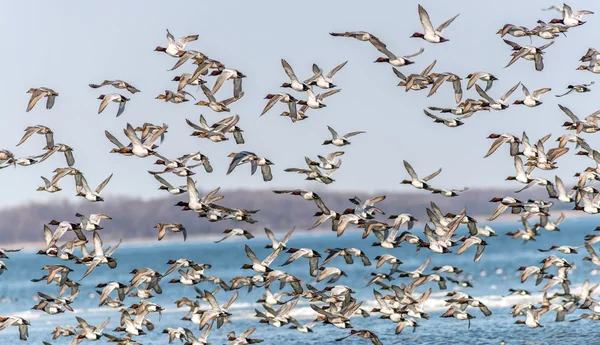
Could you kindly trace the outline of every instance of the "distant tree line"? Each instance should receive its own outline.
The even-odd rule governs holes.
[[[305,229],[311,226],[316,219],[313,215],[319,210],[314,202],[304,200],[298,196],[278,195],[268,190],[233,190],[220,192],[226,197],[218,203],[224,206],[260,211],[252,217],[258,221],[254,224],[240,223],[227,220],[211,223],[205,218],[200,218],[192,211],[185,212],[173,205],[178,201],[187,199],[187,194],[146,200],[135,198],[108,195],[105,202],[91,203],[83,201],[79,202],[55,201],[51,203],[33,203],[0,210],[1,227],[0,236],[0,247],[17,242],[43,242],[43,225],[53,220],[77,222],[76,214],[104,213],[111,216],[112,220],[103,221],[102,225],[105,229],[102,237],[109,239],[156,238],[157,234],[154,225],[160,222],[182,223],[187,229],[190,236],[221,233],[225,228],[240,227],[247,230],[254,231],[267,227],[275,231],[285,231],[295,226],[299,229]],[[449,198],[424,192],[396,193],[377,192],[370,194],[365,193],[316,191],[329,208],[338,212],[355,206],[347,199],[357,196],[364,200],[377,195],[388,195],[378,206],[387,214],[377,218],[385,221],[390,214],[409,213],[421,221],[426,220],[425,208],[433,201],[445,212],[456,213],[466,206],[468,215],[477,216],[491,215],[497,204],[488,202],[492,197],[514,196],[525,201],[529,198],[547,198],[543,190],[515,194],[513,190],[501,189],[473,189],[462,193],[459,197]],[[559,203],[553,209],[557,210],[570,206]],[[331,225],[328,221],[323,227]]]

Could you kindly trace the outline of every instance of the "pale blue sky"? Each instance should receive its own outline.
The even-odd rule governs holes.
[[[216,171],[209,175],[198,169],[199,186],[207,188],[324,188],[320,184],[303,180],[303,176],[283,172],[284,168],[304,166],[304,156],[315,158],[337,148],[320,146],[329,136],[327,124],[342,133],[363,129],[368,133],[352,139],[353,145],[344,148],[343,167],[332,176],[337,180],[326,189],[398,192],[411,189],[398,183],[407,176],[401,161],[406,158],[422,176],[442,166],[444,170],[434,183],[445,188],[497,186],[509,186],[503,179],[513,172],[512,161],[505,148],[488,159],[482,159],[492,141],[485,139],[491,132],[520,134],[525,129],[532,140],[552,132],[553,139],[564,132],[559,126],[567,119],[556,105],[558,101],[583,117],[600,108],[596,101],[600,90],[556,99],[568,84],[586,83],[597,78],[591,72],[577,71],[578,60],[595,41],[588,39],[600,30],[598,15],[587,16],[588,24],[571,30],[546,51],[544,72],[536,72],[532,62],[519,61],[505,70],[511,50],[495,33],[507,22],[532,28],[538,19],[550,20],[560,13],[540,10],[554,3],[543,1],[419,1],[429,12],[435,27],[457,13],[461,14],[444,33],[451,42],[435,45],[408,36],[422,30],[417,13],[417,1],[374,2],[350,1],[311,1],[284,4],[278,1],[220,1],[209,5],[203,1],[106,1],[101,2],[71,1],[68,6],[63,2],[1,2],[0,11],[6,15],[0,25],[4,34],[1,70],[4,130],[0,146],[20,156],[40,154],[45,140],[37,135],[19,147],[15,146],[27,125],[44,124],[54,129],[56,142],[66,143],[75,149],[76,164],[94,187],[113,171],[115,176],[104,192],[107,196],[122,194],[156,197],[166,195],[157,190],[158,184],[146,171],[153,168],[152,160],[108,154],[112,146],[103,135],[105,128],[120,138],[127,121],[137,126],[145,122],[169,124],[169,131],[159,153],[171,157],[198,150],[208,155]],[[534,109],[514,106],[504,112],[479,112],[456,130],[434,123],[421,112],[427,106],[454,106],[451,84],[442,86],[437,94],[427,99],[426,92],[403,92],[389,65],[372,63],[381,54],[367,42],[331,37],[329,31],[366,30],[378,36],[397,55],[411,54],[423,46],[426,52],[414,58],[415,64],[401,69],[404,74],[419,72],[436,58],[435,72],[452,72],[462,76],[479,70],[491,72],[500,79],[489,93],[497,98],[520,80],[532,91],[546,86],[554,89],[543,97],[544,105]],[[166,27],[177,37],[199,33],[199,39],[186,47],[200,51],[249,76],[244,81],[245,98],[231,106],[232,114],[239,114],[247,144],[237,146],[233,140],[217,144],[190,137],[192,130],[185,123],[186,117],[196,122],[202,113],[212,123],[226,115],[189,103],[177,105],[153,99],[166,89],[177,89],[171,78],[194,68],[187,64],[172,72],[166,72],[177,60],[152,49],[166,43]],[[328,108],[310,111],[308,120],[294,124],[277,115],[286,108],[280,104],[259,119],[266,93],[280,92],[286,77],[279,60],[285,57],[302,80],[310,76],[313,62],[327,71],[345,60],[350,60],[334,79],[343,91],[327,100]],[[33,201],[74,199],[73,179],[62,181],[64,191],[52,195],[35,190],[43,183],[39,176],[51,177],[54,168],[66,166],[63,155],[57,155],[40,165],[0,170],[0,185],[4,195],[0,207]],[[99,94],[117,91],[109,87],[93,90],[86,85],[108,79],[124,79],[143,91],[132,96],[123,115],[115,119],[116,103],[98,116]],[[249,150],[274,161],[274,181],[264,183],[259,175],[249,176],[249,167],[239,167],[231,176],[225,176],[230,151]],[[41,101],[30,113],[24,112],[29,98],[28,88],[48,86],[61,94],[49,112]],[[559,160],[560,174],[566,180],[589,162],[570,153]],[[597,10],[592,2],[571,1],[572,8]],[[229,97],[231,85],[225,85],[216,98]],[[538,46],[548,42],[534,36],[533,43]],[[508,38],[527,45],[530,39]],[[469,90],[464,98],[477,96],[475,90]],[[511,102],[522,95],[520,88],[511,98]],[[593,146],[597,141],[587,134],[586,138]],[[203,96],[194,89],[188,89],[202,100]],[[168,181],[183,182],[168,174]],[[540,176],[552,177],[552,172]]]

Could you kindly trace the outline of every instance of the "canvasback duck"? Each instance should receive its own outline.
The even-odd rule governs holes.
[[[310,88],[309,87],[306,83],[303,83],[299,82],[297,77],[294,72],[294,71],[287,61],[285,59],[281,59],[281,63],[283,68],[284,68],[285,73],[287,74],[291,81],[290,83],[287,82],[282,84],[281,87],[286,88],[292,88],[293,90],[301,92],[306,91]]]
[[[179,53],[178,52],[179,59],[175,65],[170,69],[167,71],[172,71],[176,69],[182,65],[189,60],[192,59],[196,62],[201,62],[209,58],[204,54],[198,51],[192,50],[187,50]]]
[[[26,341],[29,337],[28,330],[28,326],[32,325],[27,320],[21,317],[15,316],[8,317],[0,317],[0,322],[2,322],[2,325],[0,325],[0,332],[10,326],[18,327],[19,331],[19,336],[20,340]]]
[[[289,106],[291,114],[296,113],[296,107],[297,99],[291,95],[287,93],[279,93],[275,94],[269,94],[264,98],[270,100],[265,107],[260,115],[261,116],[263,115],[269,110],[278,102],[286,103]]]
[[[444,119],[436,116],[432,114],[426,110],[423,110],[424,114],[429,117],[433,119],[435,123],[441,123],[448,127],[456,127],[460,126],[464,124],[461,120],[465,119],[469,117],[474,113],[472,112],[468,113],[463,116],[456,118]]]
[[[240,97],[240,94],[242,94],[242,82],[243,78],[246,78],[246,75],[237,70],[224,68],[226,69],[219,69],[214,71],[209,75],[214,76],[218,75],[219,76],[216,81],[211,92],[214,94],[218,91],[225,81],[229,79],[233,79],[234,83],[234,97]]]
[[[164,102],[169,102],[177,104],[189,101],[186,97],[186,95],[192,97],[195,101],[195,97],[187,91],[183,90],[176,92],[176,93],[169,90],[165,90],[165,94],[160,94],[155,98],[158,99],[166,101]]]
[[[125,109],[125,105],[130,99],[122,95],[114,93],[114,94],[101,95],[97,98],[102,100],[102,101],[99,107],[98,114],[102,113],[103,111],[111,101],[114,102],[119,103],[119,106],[116,117],[118,117],[123,113]]]
[[[239,115],[235,115],[234,117],[229,117],[220,121],[215,127],[214,125],[207,129],[207,127],[199,126],[186,119],[187,124],[196,130],[190,135],[208,139],[214,142],[219,142],[229,140],[226,136],[226,134],[232,132],[232,128],[235,131],[236,126],[239,121]],[[237,137],[235,141],[238,141]],[[235,132],[234,133],[235,138]]]
[[[434,94],[441,85],[445,82],[451,82],[453,86],[455,98],[456,103],[460,103],[463,94],[462,90],[461,83],[462,78],[452,73],[447,72],[445,73],[434,73],[430,74],[430,77],[436,79],[428,95],[428,97]]]
[[[45,136],[46,142],[46,147],[51,150],[54,148],[53,131],[48,127],[40,125],[36,125],[34,126],[29,126],[25,129],[25,133],[21,139],[16,146],[18,146],[22,144],[29,138],[34,134],[40,134]]]
[[[272,175],[270,166],[275,164],[266,158],[257,156],[256,154],[248,151],[242,151],[238,153],[233,153],[229,155],[232,159],[226,174],[228,175],[238,166],[245,163],[251,163],[251,174],[253,175],[256,171],[260,165],[262,175],[265,182],[271,181],[273,176]]]
[[[424,48],[422,48],[417,52],[409,55],[403,56],[398,56],[393,53],[387,49],[386,45],[379,41],[373,43],[376,49],[387,57],[381,57],[377,58],[374,62],[379,63],[385,62],[391,64],[392,66],[399,67],[409,65],[415,63],[408,59],[419,55],[424,52]]]
[[[600,55],[598,51],[596,49],[592,48],[588,48],[588,49],[585,55],[583,55],[580,59],[581,62],[589,62],[591,61],[600,62]]]
[[[361,41],[369,41],[378,40],[378,38],[372,34],[365,31],[353,31],[349,32],[345,32],[341,33],[330,32],[330,35],[336,37],[349,37],[354,38]]]
[[[220,102],[216,100],[212,92],[204,84],[200,84],[201,87],[209,102],[204,101],[200,101],[196,103],[196,105],[207,106],[216,112],[228,112],[231,110],[227,106],[238,100],[244,96],[244,93],[242,92],[237,96],[239,97],[234,96],[230,98],[224,100]]]
[[[490,105],[489,107],[494,110],[505,110],[510,106],[506,102],[507,100],[518,87],[521,83],[519,82],[510,89],[499,99],[495,100],[488,95],[483,89],[476,84],[475,87],[479,95],[488,101]]]
[[[325,140],[322,145],[327,145],[332,144],[339,147],[347,145],[349,145],[352,143],[347,139],[353,136],[355,136],[359,134],[366,133],[365,131],[357,131],[348,133],[342,136],[339,135],[334,129],[329,126],[327,126],[329,131],[331,132],[333,138],[330,140]]]
[[[316,80],[314,77],[304,82],[305,84],[310,85],[315,85],[320,88],[325,89],[329,89],[337,86],[333,83],[333,76],[346,65],[348,61],[345,61],[334,68],[325,76],[323,76],[323,71],[315,64],[312,65],[312,70],[316,77],[317,75]]]
[[[440,25],[438,28],[434,29],[427,11],[419,4],[418,7],[418,11],[420,19],[421,24],[424,30],[424,33],[415,32],[411,37],[415,38],[421,38],[431,43],[440,43],[450,41],[442,36],[443,31],[460,15],[458,14]]]
[[[180,57],[184,52],[185,46],[190,42],[197,40],[199,36],[195,35],[186,36],[176,39],[174,37],[167,28],[167,32],[166,36],[168,41],[168,44],[166,48],[161,46],[157,46],[154,51],[158,51],[163,52],[170,56],[175,57]]]
[[[129,83],[122,80],[116,80],[105,80],[100,84],[89,84],[90,87],[94,89],[109,85],[114,87],[118,89],[125,89],[131,93],[133,94],[141,91]]]
[[[315,95],[313,91],[312,86],[307,89],[308,100],[302,100],[298,101],[298,104],[305,105],[313,109],[319,109],[327,106],[323,102],[324,99],[341,91],[341,89],[337,89],[328,91],[319,95]]]
[[[571,7],[567,4],[563,4],[562,9],[563,19],[551,19],[550,23],[558,24],[559,23],[564,25],[568,27],[574,27],[579,26],[585,24],[585,22],[581,20],[584,15],[591,14],[595,14],[592,11],[586,10],[573,11]]]
[[[404,160],[403,162],[405,168],[409,174],[412,180],[403,180],[400,184],[410,184],[414,187],[418,189],[427,189],[430,187],[427,182],[434,178],[442,172],[442,168],[438,169],[438,170],[422,179],[420,179],[412,167],[408,162]]]
[[[434,80],[430,75],[430,73],[438,60],[434,60],[431,64],[426,67],[420,74],[412,74],[407,77],[398,70],[392,66],[393,73],[401,79],[398,86],[405,86],[405,92],[408,92],[410,90],[416,90],[427,89],[428,85],[433,84]]]
[[[341,341],[347,338],[355,336],[365,339],[369,340],[371,341],[373,345],[383,345],[376,334],[373,332],[369,330],[350,330],[350,334],[346,336],[341,338],[335,339],[335,341]]]
[[[505,39],[504,40],[505,43],[511,46],[514,51],[511,55],[513,57],[510,61],[505,67],[506,68],[510,66],[519,59],[522,58],[526,60],[535,62],[535,69],[538,71],[542,71],[544,67],[543,58],[544,50],[555,43],[553,41],[547,44],[539,47],[529,46],[521,46],[515,43]]]
[[[530,107],[535,107],[541,105],[543,102],[540,101],[541,96],[545,93],[551,91],[551,88],[544,88],[536,90],[531,94],[525,85],[522,85],[522,90],[525,96],[524,100],[515,100],[512,104],[523,105]]]
[[[489,73],[480,71],[468,75],[466,79],[469,79],[467,86],[467,90],[474,86],[478,79],[486,82],[486,86],[485,90],[487,93],[492,86],[494,81],[498,80],[495,76]]]
[[[541,38],[551,40],[549,39],[554,39],[558,37],[562,33],[566,37],[565,31],[566,33],[570,29],[566,26],[563,26],[550,23],[550,24],[545,23],[544,21],[538,20],[539,25],[534,28],[533,34]]]
[[[107,178],[93,191],[92,191],[87,182],[84,176],[80,176],[81,181],[82,185],[81,186],[82,190],[77,195],[83,197],[89,201],[93,202],[104,201],[104,200],[100,195],[105,187],[110,181],[113,175],[112,174]]]
[[[37,188],[37,191],[45,191],[50,193],[54,193],[63,190],[58,186],[58,182],[57,182],[54,184],[53,184],[46,178],[42,176],[41,177],[44,182],[44,186],[40,187]]]
[[[178,86],[177,91],[180,92],[188,85],[199,86],[200,84],[204,84],[207,82],[206,81],[199,77],[195,79],[192,79],[192,74],[187,73],[183,73],[183,74],[179,76],[175,76],[172,81],[176,81],[178,82]]]
[[[187,238],[187,233],[186,229],[182,224],[176,223],[158,223],[153,227],[157,229],[158,229],[158,241],[162,240],[166,234],[166,232],[180,232],[183,234],[184,242]]]
[[[596,74],[600,73],[600,63],[599,63],[595,60],[591,60],[589,64],[590,65],[584,66],[586,65],[581,65],[575,70],[587,70],[591,72]]]
[[[573,92],[582,93],[589,92],[592,90],[588,87],[595,83],[596,82],[592,81],[591,82],[587,84],[569,85],[567,87],[568,91],[563,94],[559,95],[556,95],[556,97],[562,97],[567,95]]]
[[[52,149],[49,149],[47,146],[43,149],[47,151],[42,157],[39,162],[41,162],[40,163],[44,161],[55,153],[60,152],[64,153],[65,158],[67,163],[69,167],[73,166],[75,162],[73,154],[73,150],[70,146],[63,144],[59,143],[55,143]]]
[[[26,109],[26,112],[29,112],[36,104],[40,100],[45,97],[47,98],[46,103],[46,109],[51,109],[54,105],[56,97],[60,95],[53,90],[49,88],[43,87],[38,88],[31,88],[26,92],[31,93],[31,97]]]
[[[522,37],[531,36],[534,32],[523,26],[518,26],[508,23],[507,23],[496,34],[500,34],[502,38],[506,35],[508,34],[514,37]]]

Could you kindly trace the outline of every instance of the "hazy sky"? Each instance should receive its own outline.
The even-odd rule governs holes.
[[[588,24],[571,30],[546,51],[544,72],[536,72],[532,62],[519,61],[505,70],[511,50],[496,33],[506,22],[533,28],[538,19],[550,20],[561,15],[557,12],[540,10],[554,3],[542,1],[419,1],[428,11],[435,27],[457,13],[461,14],[443,34],[451,41],[438,45],[408,37],[421,30],[416,1],[372,2],[354,1],[308,1],[284,4],[278,1],[221,1],[209,5],[203,1],[121,1],[107,0],[100,3],[80,1],[66,3],[10,1],[0,3],[4,52],[1,57],[3,133],[0,146],[22,156],[39,154],[45,144],[42,136],[35,136],[19,147],[15,147],[26,126],[41,124],[53,128],[56,142],[73,146],[77,168],[83,171],[93,188],[112,172],[115,176],[105,190],[105,195],[161,196],[157,182],[145,171],[158,168],[151,158],[126,157],[108,153],[113,146],[104,136],[104,129],[126,142],[122,130],[128,122],[135,126],[148,122],[170,126],[160,153],[170,158],[198,150],[209,156],[215,170],[208,175],[199,168],[195,177],[202,188],[324,188],[318,183],[304,180],[304,176],[282,172],[287,167],[303,167],[305,155],[314,159],[338,148],[320,144],[330,137],[327,124],[342,133],[359,130],[368,132],[352,139],[352,145],[344,147],[343,164],[328,189],[397,192],[411,189],[398,183],[407,176],[401,161],[406,158],[422,176],[444,167],[434,184],[446,188],[497,186],[510,186],[503,178],[515,172],[506,147],[488,159],[481,159],[492,142],[486,138],[491,132],[521,134],[524,129],[533,141],[550,132],[554,139],[565,132],[559,127],[568,118],[556,107],[558,101],[582,117],[600,109],[598,83],[592,93],[556,98],[570,84],[586,83],[598,78],[588,71],[576,71],[581,56],[596,42],[589,39],[600,30],[598,14],[584,17]],[[453,129],[434,123],[421,112],[427,106],[454,107],[451,83],[444,85],[429,99],[426,92],[404,92],[389,65],[372,63],[380,54],[370,43],[329,36],[330,31],[366,30],[376,35],[397,55],[412,54],[423,46],[426,52],[414,58],[415,64],[400,69],[404,74],[417,73],[437,58],[436,72],[452,72],[463,77],[475,71],[488,71],[500,78],[488,94],[497,99],[520,80],[532,91],[545,86],[554,89],[542,97],[543,105],[534,109],[515,105],[503,112],[478,112],[461,127]],[[186,118],[196,122],[202,113],[211,124],[228,115],[189,103],[181,104],[164,103],[154,98],[166,89],[177,90],[172,77],[195,69],[190,63],[168,73],[176,59],[152,50],[158,45],[166,46],[166,27],[177,37],[199,33],[199,39],[186,47],[200,51],[249,76],[243,82],[245,97],[231,106],[231,115],[240,114],[246,145],[236,145],[234,141],[216,143],[191,137],[192,129],[184,123]],[[259,119],[266,94],[285,91],[278,86],[287,80],[279,59],[286,58],[301,80],[310,77],[312,62],[327,71],[345,60],[350,61],[334,78],[343,91],[327,99],[328,108],[308,111],[309,119],[295,124],[278,114],[286,108],[282,103]],[[54,168],[66,166],[63,155],[59,153],[40,165],[1,170],[2,207],[32,201],[74,199],[75,190],[72,178],[61,181],[62,193],[35,192],[42,184],[41,175],[51,178]],[[231,151],[250,150],[275,162],[273,182],[264,183],[259,173],[250,177],[249,166],[241,166],[229,176],[225,175]],[[29,113],[24,112],[29,98],[28,88],[41,86],[50,87],[60,93],[53,110],[46,111],[43,100]],[[99,94],[119,92],[131,98],[122,117],[115,118],[117,104],[112,104],[98,116]],[[585,158],[573,156],[571,152],[559,160],[559,174],[566,179],[589,164]],[[109,87],[93,90],[86,85],[108,79],[124,79],[143,91],[134,95]],[[598,10],[591,1],[571,1],[572,8]],[[218,99],[230,98],[232,86],[229,81],[217,94]],[[184,185],[185,180],[169,174],[167,180]],[[539,46],[549,42],[534,36],[532,44]],[[205,96],[194,88],[188,88],[200,100]],[[523,96],[520,89],[510,98],[511,102]],[[543,174],[536,170],[536,176],[554,177],[554,172]],[[508,38],[527,45],[530,39]],[[478,96],[473,88],[463,98]],[[585,136],[592,146],[598,142],[589,135]]]

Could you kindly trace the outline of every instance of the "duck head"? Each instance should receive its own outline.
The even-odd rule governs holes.
[[[380,57],[378,58],[374,61],[374,63],[378,63],[389,62],[390,61],[389,58]]]

